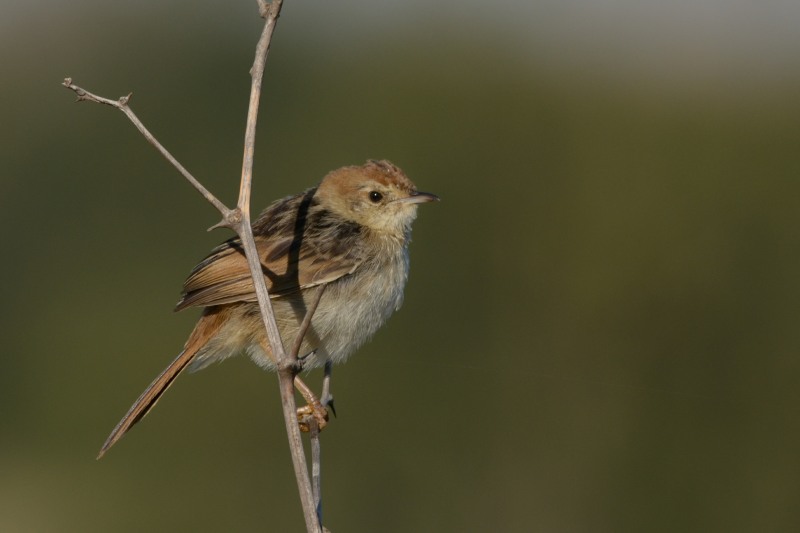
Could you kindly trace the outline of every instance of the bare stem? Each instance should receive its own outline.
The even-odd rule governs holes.
[[[310,440],[312,465],[311,472],[312,495],[318,521],[322,525],[321,460],[320,426],[314,416],[307,416],[303,421],[308,427]],[[307,309],[290,354],[292,358],[297,358],[304,338],[311,324],[311,320],[317,308],[327,285],[321,285],[316,289],[314,297]],[[329,394],[326,386],[323,390],[321,406],[326,409],[328,401],[325,396]],[[331,361],[327,360],[325,368],[325,386],[329,383],[329,372]]]
[[[256,127],[264,69],[272,37],[282,5],[282,0],[273,0],[268,4],[259,0],[260,11],[266,22],[257,46],[251,74],[251,91],[246,123],[240,192],[237,206],[241,219],[236,229],[241,239],[251,272],[258,301],[271,350],[278,366],[278,375],[282,406],[292,459],[307,530],[315,533],[322,530],[317,515],[297,418],[297,409],[294,397],[294,385],[296,354],[287,357],[279,332],[264,279],[261,263],[254,240],[250,220],[250,207]]]
[[[264,69],[272,36],[282,5],[282,0],[273,0],[269,5],[260,0],[259,5],[260,11],[266,22],[260,38],[257,44],[254,62],[251,71],[251,91],[247,116],[244,143],[244,152],[239,196],[237,207],[241,215],[241,231],[237,231],[240,235],[254,281],[256,296],[261,309],[265,327],[273,354],[279,367],[284,369],[293,363],[287,358],[271,306],[260,262],[254,242],[250,220],[250,199],[251,195],[256,128]]]
[[[312,485],[312,492],[318,520],[320,524],[323,522],[322,517],[321,469],[321,445],[319,437],[320,433],[318,422],[313,417],[309,417],[309,433],[311,449],[312,465],[311,477]]]
[[[226,218],[230,216],[231,211],[210,192],[184,167],[164,147],[150,132],[132,111],[128,104],[132,96],[132,92],[116,100],[112,100],[98,96],[72,83],[72,79],[68,77],[64,79],[62,84],[77,94],[77,101],[88,101],[111,106],[123,112],[146,139],[152,145],[189,181],[192,186]]]
[[[321,285],[316,288],[314,298],[307,309],[303,320],[298,331],[297,335],[289,355],[292,358],[296,360],[299,356],[299,352],[304,338],[311,323],[311,320],[318,306],[326,286],[327,285]]]
[[[250,215],[250,197],[252,181],[256,126],[264,68],[274,30],[282,5],[282,0],[274,0],[270,3],[258,0],[261,16],[267,20],[256,48],[255,60],[251,71],[252,81],[244,145],[244,153],[239,198],[236,209],[230,210],[210,192],[169,153],[148,130],[128,106],[131,94],[120,98],[115,101],[95,95],[73,84],[71,78],[66,78],[62,84],[76,93],[79,101],[89,101],[114,107],[122,111],[144,136],[195,188],[209,202],[221,213],[223,220],[213,227],[229,227],[239,235],[250,269],[268,340],[278,366],[278,374],[282,404],[288,439],[308,533],[316,533],[322,531],[308,473],[308,469],[296,416],[297,411],[294,395],[294,383],[297,353],[308,323],[301,330],[301,338],[295,342],[297,348],[289,355],[285,352],[270,301],[252,231]],[[308,322],[323,292],[320,288],[316,301],[307,314]]]

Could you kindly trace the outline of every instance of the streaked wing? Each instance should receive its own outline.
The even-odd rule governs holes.
[[[357,254],[347,252],[346,248],[337,245],[338,253],[331,254],[331,250],[321,250],[306,244],[305,240],[288,238],[282,239],[256,237],[256,244],[261,261],[267,287],[271,297],[279,297],[303,289],[330,282],[355,271],[361,262]],[[194,269],[184,284],[183,296],[176,306],[176,311],[193,306],[208,306],[239,302],[251,302],[256,300],[249,268],[240,241],[236,237],[218,247]]]

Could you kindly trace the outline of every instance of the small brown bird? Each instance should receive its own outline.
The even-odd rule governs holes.
[[[348,166],[329,172],[318,186],[274,202],[253,223],[254,236],[281,336],[287,346],[294,342],[307,309],[316,301],[317,291],[323,291],[299,352],[305,369],[343,361],[373,334],[401,304],[409,267],[408,246],[417,204],[437,200],[437,196],[419,191],[399,168],[387,161],[371,160],[361,166]],[[99,458],[154,406],[162,394],[185,368],[196,370],[244,351],[261,367],[274,371],[276,365],[266,337],[247,262],[239,238],[233,238],[214,249],[189,275],[176,310],[197,306],[205,309],[180,354],[148,387],[114,429],[100,450]]]

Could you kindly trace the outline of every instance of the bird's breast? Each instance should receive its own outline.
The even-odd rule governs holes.
[[[328,284],[312,321],[315,334],[320,340],[326,356],[336,362],[342,361],[372,336],[401,305],[403,300],[403,292],[408,273],[407,251],[403,248],[397,252],[380,260],[368,261],[353,273]]]

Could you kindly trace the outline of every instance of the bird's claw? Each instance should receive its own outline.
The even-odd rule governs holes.
[[[327,410],[322,403],[317,402],[313,405],[306,405],[297,409],[297,414],[299,426],[302,432],[308,432],[312,429],[310,423],[312,418],[316,422],[317,430],[320,431],[327,426],[329,416]]]

